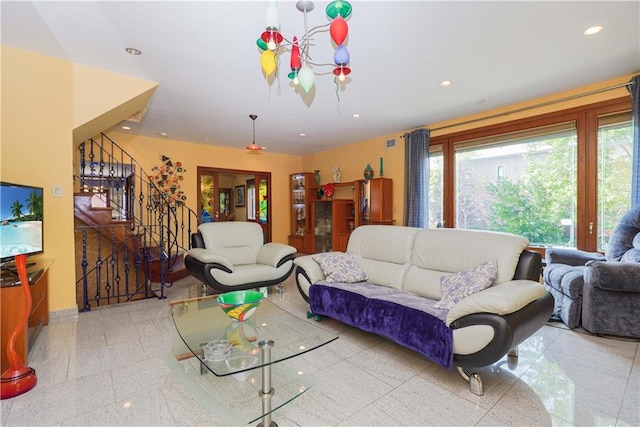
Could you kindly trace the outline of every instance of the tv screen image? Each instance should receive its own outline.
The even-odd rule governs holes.
[[[43,252],[43,189],[38,187],[0,182],[0,261],[9,261],[16,255],[31,255]]]

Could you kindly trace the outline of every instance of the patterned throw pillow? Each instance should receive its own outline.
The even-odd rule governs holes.
[[[326,254],[319,254],[312,257],[320,266],[326,277],[324,281],[332,283],[350,283],[359,282],[367,280],[367,275],[358,265],[354,258],[350,254],[334,253],[330,253]]]
[[[497,277],[497,260],[492,260],[479,265],[467,270],[454,274],[442,276],[440,279],[441,283],[442,297],[433,307],[449,310],[458,302],[466,297],[489,287],[494,283]]]

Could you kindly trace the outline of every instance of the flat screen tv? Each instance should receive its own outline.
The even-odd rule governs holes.
[[[0,182],[0,262],[12,261],[15,255],[35,255],[43,252],[43,188],[4,182]]]

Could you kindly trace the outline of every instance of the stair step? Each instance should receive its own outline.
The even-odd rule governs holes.
[[[183,258],[183,254],[179,253],[176,260],[173,264],[171,271],[165,273],[165,282],[172,282],[189,276],[190,274],[186,269]],[[151,262],[151,271],[150,280],[153,282],[160,282],[161,278],[161,270],[162,262],[160,258],[161,256],[161,252],[159,248],[145,248],[145,250],[150,252],[152,257]]]

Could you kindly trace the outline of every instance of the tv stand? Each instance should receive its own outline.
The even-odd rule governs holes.
[[[32,309],[28,319],[28,325],[17,338],[15,344],[15,349],[22,361],[26,364],[28,360],[28,353],[42,327],[49,323],[48,290],[48,273],[49,261],[28,262],[27,272],[32,298]],[[11,334],[19,318],[24,315],[24,297],[20,280],[17,274],[12,272],[11,267],[3,266],[0,277],[0,286],[1,344],[2,348],[1,355],[1,372],[5,371],[9,366],[5,350]]]

